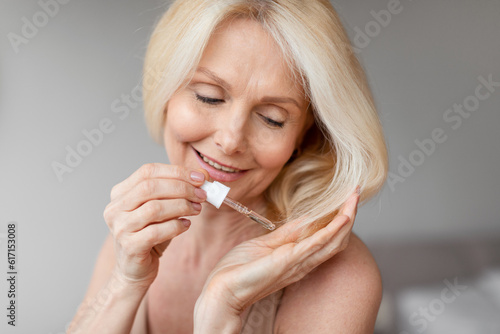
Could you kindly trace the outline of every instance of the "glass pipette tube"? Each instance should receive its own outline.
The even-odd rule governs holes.
[[[272,231],[276,229],[275,224],[259,214],[249,209],[242,204],[226,196],[230,189],[230,188],[216,181],[212,182],[208,181],[210,178],[209,174],[206,170],[202,169],[197,169],[204,174],[206,180],[201,187],[203,189],[207,192],[207,201],[213,205],[217,208],[223,203],[240,213],[246,216],[256,222],[260,224],[267,229]]]
[[[242,204],[228,197],[224,197],[223,203],[249,218],[265,227],[267,229],[272,231],[275,230],[276,226],[270,221],[264,217],[257,213],[249,209]]]

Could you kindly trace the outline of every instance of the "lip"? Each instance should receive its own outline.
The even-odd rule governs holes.
[[[198,161],[203,169],[207,170],[211,178],[216,181],[223,182],[233,182],[239,179],[245,175],[248,170],[244,170],[236,173],[228,173],[217,169],[213,167],[207,163],[199,156],[198,151],[193,148],[193,150]],[[238,169],[224,164],[221,164],[215,160],[207,156],[207,158],[223,166],[235,169]]]

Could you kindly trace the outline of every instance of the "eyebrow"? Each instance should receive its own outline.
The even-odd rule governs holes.
[[[221,86],[227,90],[231,90],[231,85],[224,80],[208,69],[204,67],[199,67],[195,72],[200,72],[204,74]],[[290,97],[280,97],[264,96],[261,100],[261,102],[268,103],[283,103],[294,104],[298,109],[302,109],[301,108],[298,102],[294,99]]]
[[[200,72],[206,75],[221,86],[227,90],[231,90],[231,85],[227,83],[227,82],[216,75],[215,73],[204,67],[199,67],[196,72]]]
[[[283,103],[294,104],[298,109],[302,109],[301,108],[299,104],[295,99],[287,97],[272,97],[266,96],[262,98],[261,101],[267,103]]]

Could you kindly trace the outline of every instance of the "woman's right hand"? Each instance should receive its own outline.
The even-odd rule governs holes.
[[[204,183],[205,175],[199,171],[186,168],[181,166],[154,163],[144,165],[122,182],[113,187],[111,194],[111,202],[105,207],[104,218],[113,236],[116,260],[115,273],[128,282],[136,284],[149,286],[157,276],[160,256],[168,245],[171,239],[187,230],[190,224],[190,220],[179,217],[198,215],[201,210],[201,204],[206,198],[206,192],[199,187]]]

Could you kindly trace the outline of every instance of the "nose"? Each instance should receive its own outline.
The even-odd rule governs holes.
[[[246,136],[247,132],[247,121],[246,116],[241,113],[230,113],[233,114],[225,119],[218,120],[217,130],[214,136],[214,140],[217,147],[226,155],[231,155],[245,152],[248,144]]]

